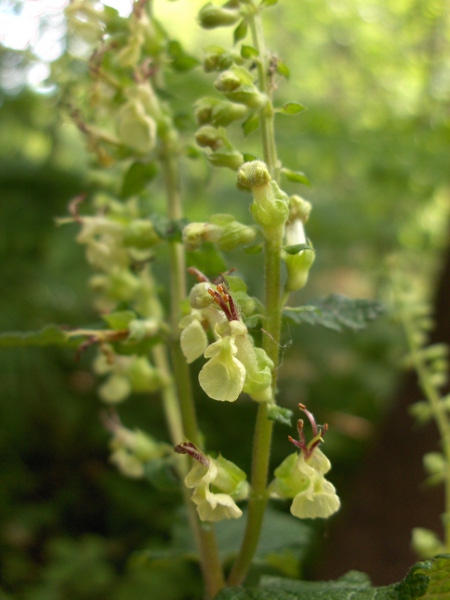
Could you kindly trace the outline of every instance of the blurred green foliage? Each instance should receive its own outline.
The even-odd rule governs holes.
[[[291,76],[288,86],[279,80],[278,102],[299,101],[308,108],[295,117],[278,116],[279,151],[285,165],[305,172],[314,185],[301,191],[315,206],[307,229],[318,253],[308,287],[297,296],[299,304],[329,292],[386,300],[390,253],[411,250],[415,257],[414,285],[432,288],[446,234],[449,194],[448,152],[450,137],[449,13],[445,0],[383,0],[377,3],[358,0],[305,0],[300,3],[280,1],[276,18],[267,22],[270,46],[288,64]],[[90,355],[75,363],[73,351],[18,349],[0,352],[0,512],[0,597],[27,600],[130,599],[145,596],[151,588],[153,600],[177,600],[200,597],[197,565],[180,560],[170,566],[163,560],[127,560],[133,550],[168,548],[178,502],[170,493],[156,492],[145,483],[122,479],[108,464],[107,437],[99,422],[100,404],[95,393],[95,381],[89,370]],[[0,90],[0,330],[37,330],[49,322],[71,326],[87,324],[96,318],[91,308],[84,254],[74,241],[74,227],[55,228],[54,217],[66,214],[69,199],[90,189],[87,176],[89,160],[77,130],[58,109],[58,90],[37,93],[26,86]],[[284,405],[294,409],[298,401],[309,405],[321,422],[328,421],[327,451],[334,464],[334,479],[344,499],[351,493],[345,487],[394,392],[398,375],[393,366],[403,350],[398,329],[386,317],[363,333],[337,333],[305,326],[286,328],[280,387]],[[199,394],[199,420],[210,445],[247,470],[255,407],[242,400],[231,423],[221,404],[208,401]],[[201,159],[184,166],[194,173],[185,192],[197,201],[185,207],[190,219],[202,218],[225,206],[245,221],[248,198],[236,189],[229,172],[209,172]],[[209,92],[212,80],[196,69],[190,73],[171,73],[169,83],[179,107],[179,122],[190,134],[195,128],[191,106],[196,97]],[[160,434],[165,424],[158,398],[135,397],[122,408],[123,423]],[[246,265],[239,264],[252,294],[260,292],[259,255],[249,255]],[[28,58],[0,47],[0,71],[26,70]],[[274,466],[287,454],[289,430],[278,425],[273,454]],[[254,132],[245,140],[238,130],[235,138],[252,153]],[[286,191],[298,192],[300,186],[287,182]],[[228,266],[235,266],[233,251],[227,258]],[[150,189],[157,195],[157,178]]]

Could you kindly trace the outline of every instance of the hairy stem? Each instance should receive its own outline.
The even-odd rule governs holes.
[[[169,241],[170,284],[171,300],[170,315],[171,335],[170,350],[177,398],[179,403],[176,408],[181,414],[183,436],[174,443],[180,443],[185,435],[196,446],[201,446],[201,438],[197,422],[191,382],[188,366],[180,348],[178,328],[181,303],[184,299],[186,292],[185,259],[183,246],[175,241]],[[214,530],[211,524],[201,524],[187,489],[183,484],[183,493],[192,527],[200,555],[200,561],[208,599],[212,599],[224,585],[224,578]],[[162,167],[166,191],[168,216],[170,220],[179,220],[182,216],[182,212],[176,144],[173,135],[169,134],[165,142],[160,160]],[[171,410],[175,410],[174,403],[170,402]]]
[[[248,513],[245,533],[240,551],[231,571],[228,581],[228,585],[238,585],[244,581],[257,548],[268,498],[267,489],[267,482],[270,457],[273,422],[267,418],[268,405],[262,402],[258,407],[253,444],[251,479],[251,493],[248,504]],[[281,322],[280,289],[280,256],[282,240],[282,233],[275,239],[267,239],[265,243],[265,299],[266,309],[265,332],[263,344],[264,349],[273,362],[272,381],[273,391],[275,396],[279,357]],[[278,180],[279,170],[274,133],[274,112],[271,100],[271,84],[269,74],[269,60],[266,52],[260,14],[256,12],[250,18],[250,23],[254,45],[259,53],[258,73],[260,90],[266,94],[269,100],[260,115],[261,136],[264,159],[273,178]]]

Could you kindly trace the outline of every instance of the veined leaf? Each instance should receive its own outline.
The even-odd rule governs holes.
[[[276,109],[277,113],[289,116],[295,115],[304,110],[305,110],[305,107],[301,104],[297,102],[287,102],[289,103],[285,103],[282,107]]]
[[[235,44],[246,37],[248,28],[247,24],[245,20],[242,20],[236,28],[233,33],[233,37],[234,43]]]
[[[241,47],[241,57],[245,59],[250,59],[259,56],[259,53],[257,49],[252,46],[243,44]]]
[[[0,334],[0,348],[3,348],[19,346],[52,346],[61,345],[74,346],[79,344],[72,339],[69,339],[66,333],[61,328],[56,325],[48,325],[38,331],[24,332],[9,332]]]
[[[244,135],[246,136],[255,131],[258,129],[260,120],[258,114],[253,114],[242,123],[242,127]]]
[[[139,162],[135,162],[130,166],[125,175],[120,193],[121,198],[127,198],[131,196],[136,195],[143,191],[148,184],[154,179],[158,171],[156,165],[152,163],[147,164]]]
[[[332,295],[313,301],[311,305],[298,307],[288,307],[284,309],[283,314],[286,319],[292,323],[299,324],[306,323],[312,325],[319,325],[336,331],[340,331],[344,329],[360,330],[365,328],[369,322],[377,318],[385,312],[385,307],[379,302],[375,300],[361,299],[351,299],[345,296],[337,294]]]
[[[258,588],[250,587],[246,588],[242,587],[226,588],[217,595],[215,600],[413,600],[417,599],[426,600],[448,600],[450,596],[450,554],[445,554],[414,565],[404,579],[400,583],[378,587],[372,587],[368,578],[365,574],[352,571],[335,581],[315,582],[310,582],[278,577],[263,577]]]
[[[302,183],[309,186],[310,185],[310,181],[309,180],[303,172],[299,171],[295,171],[290,169],[284,168],[282,168],[281,171],[286,177],[289,181],[292,181],[298,183]]]

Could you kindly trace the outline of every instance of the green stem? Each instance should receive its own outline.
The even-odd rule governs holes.
[[[180,443],[185,436],[197,446],[201,446],[201,438],[196,415],[191,380],[188,366],[180,348],[179,337],[179,323],[181,311],[181,304],[186,294],[186,276],[185,259],[183,246],[179,242],[169,241],[170,283],[171,300],[170,317],[171,333],[170,350],[177,398],[181,412],[183,436],[175,443]],[[183,493],[187,508],[192,529],[195,536],[200,555],[200,561],[208,599],[212,599],[224,587],[224,578],[214,530],[211,524],[201,524],[187,489],[183,484]],[[163,151],[160,158],[166,190],[168,219],[173,220],[179,220],[182,216],[182,209],[179,180],[178,163],[175,157],[177,152],[174,136],[169,133],[167,138],[163,143]]]
[[[430,373],[425,360],[415,339],[413,326],[407,317],[403,317],[404,326],[411,352],[411,356],[414,367],[417,374],[420,386],[431,407],[440,435],[443,452],[445,457],[447,466],[444,485],[445,485],[445,499],[444,530],[446,551],[450,552],[450,424],[448,416],[437,389],[430,378]]]
[[[251,478],[251,494],[249,498],[246,529],[240,551],[233,566],[227,584],[238,585],[244,581],[257,548],[268,498],[267,484],[273,426],[273,422],[267,418],[268,405],[262,402],[258,407],[253,444]],[[265,243],[265,297],[266,309],[265,332],[263,343],[264,349],[273,362],[272,381],[273,391],[275,395],[279,362],[280,335],[281,329],[280,280],[280,257],[283,231],[280,229],[280,235],[275,238],[267,239]],[[274,133],[274,113],[271,101],[271,83],[269,77],[269,67],[259,11],[255,11],[250,20],[253,42],[258,51],[260,59],[258,67],[259,87],[268,97],[267,105],[262,109],[260,116],[261,135],[264,159],[273,178],[278,180],[279,170]]]

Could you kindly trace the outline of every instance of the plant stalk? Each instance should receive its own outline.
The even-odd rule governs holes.
[[[257,548],[268,498],[267,484],[273,426],[273,422],[267,418],[268,408],[267,403],[260,403],[258,407],[254,434],[251,475],[251,494],[249,498],[246,528],[241,548],[229,576],[228,585],[239,585],[244,581]],[[282,231],[276,239],[265,239],[265,298],[266,312],[263,348],[273,362],[272,379],[273,394],[275,398],[279,360],[281,324],[281,310],[280,299],[281,279],[280,268],[282,237]],[[250,25],[252,33],[253,43],[259,54],[258,73],[260,90],[267,95],[268,101],[260,115],[261,138],[264,158],[273,179],[279,179],[279,170],[274,133],[274,112],[271,100],[271,84],[269,76],[269,63],[265,47],[260,14],[255,8],[254,14],[250,16]]]

